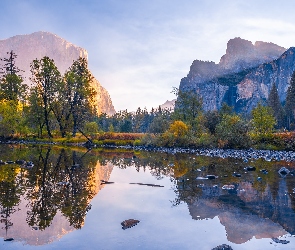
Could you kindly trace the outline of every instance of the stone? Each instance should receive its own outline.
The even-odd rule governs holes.
[[[230,246],[225,244],[221,244],[223,245],[220,245],[212,249],[213,250],[232,250],[234,249]]]
[[[283,177],[284,177],[290,173],[290,172],[287,168],[283,167],[277,172]]]
[[[272,238],[272,240],[276,243],[284,244],[288,244],[290,241],[285,240],[281,240],[277,238]]]
[[[122,223],[121,221],[122,229],[124,230],[132,227],[136,225],[140,222],[139,220],[131,219],[127,219],[128,220],[124,220]]]

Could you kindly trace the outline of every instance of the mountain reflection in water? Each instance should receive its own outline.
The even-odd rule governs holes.
[[[73,150],[42,146],[29,147],[0,145],[0,160],[4,161],[22,159],[33,162],[35,166],[31,169],[23,168],[16,164],[0,165],[0,194],[1,224],[0,236],[4,238],[12,238],[30,245],[42,245],[55,241],[64,235],[76,229],[83,229],[86,215],[91,208],[91,202],[95,195],[108,183],[115,183],[108,186],[104,191],[107,197],[112,197],[112,192],[126,192],[126,196],[131,195],[144,195],[156,189],[160,192],[166,192],[170,187],[159,185],[156,182],[165,179],[170,182],[174,192],[173,201],[167,195],[167,200],[171,202],[172,209],[184,203],[188,206],[187,216],[191,216],[195,223],[208,219],[218,218],[226,231],[228,241],[237,244],[242,244],[254,238],[274,238],[288,234],[295,235],[295,191],[294,162],[268,162],[261,159],[248,163],[235,159],[227,159],[204,157],[198,157],[187,154],[174,154],[126,151],[122,152],[109,150],[99,151]],[[155,183],[145,183],[139,182],[136,175],[125,177],[118,182],[108,182],[114,167],[123,171],[128,168],[132,168],[139,172],[147,173],[154,178]],[[281,177],[277,171],[283,166],[292,171],[285,177]],[[143,219],[139,226],[127,231],[131,233],[146,225]],[[113,231],[103,231],[108,235],[117,230],[111,223],[107,226]],[[248,166],[255,167],[256,171],[245,171]],[[116,223],[120,226],[120,222],[127,218],[123,218]],[[97,219],[103,214],[95,214]],[[208,175],[215,178],[206,179]],[[236,175],[232,174],[236,172],[242,176]],[[156,203],[149,205],[156,207]],[[221,187],[232,187],[227,189]],[[141,193],[137,194],[138,189]]]
[[[193,219],[197,220],[201,220],[218,216],[221,223],[226,228],[228,241],[239,244],[244,243],[253,237],[258,238],[275,238],[289,233],[295,235],[294,191],[295,183],[295,178],[292,173],[284,178],[278,175],[278,171],[282,165],[289,165],[290,170],[295,168],[291,163],[282,162],[276,163],[272,163],[261,160],[250,162],[258,170],[254,172],[245,170],[246,164],[241,161],[235,161],[220,159],[213,159],[209,164],[196,172],[194,168],[179,179],[177,192],[178,196],[176,203],[177,204],[184,200],[188,205],[189,211]],[[196,178],[196,176],[205,176],[210,173],[219,176],[217,179],[212,180],[201,178]],[[242,177],[236,177],[232,174],[238,170]],[[232,185],[232,189],[223,189],[223,185]],[[268,170],[269,174],[263,174],[265,168]]]

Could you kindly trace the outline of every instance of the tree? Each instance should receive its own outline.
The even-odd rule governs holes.
[[[202,100],[200,96],[195,92],[193,91],[189,92],[185,91],[182,91],[174,87],[173,92],[174,93],[175,93],[177,97],[175,104],[174,114],[175,120],[180,120],[190,125],[194,131],[197,122],[196,119],[198,115],[202,113]]]
[[[148,132],[156,134],[163,133],[168,129],[170,120],[166,117],[162,115],[157,115],[149,125]]]
[[[3,99],[9,101],[24,101],[27,87],[24,83],[22,85],[23,79],[19,73],[21,71],[16,65],[15,60],[18,56],[12,51],[6,53],[9,55],[8,58],[4,58],[0,60],[5,62],[2,68],[0,73],[3,75],[1,80],[0,91],[0,99]]]
[[[45,125],[46,127],[48,136],[51,138],[52,136],[50,125],[50,115],[52,111],[52,105],[55,99],[56,95],[56,86],[58,82],[61,82],[61,77],[60,73],[55,64],[53,60],[46,56],[39,60],[35,59],[30,65],[32,74],[31,81],[35,84],[36,88],[36,93],[38,97],[41,102],[39,104],[41,105],[43,113]]]
[[[295,71],[294,71],[291,77],[290,83],[288,88],[286,98],[285,109],[287,121],[287,129],[290,130],[291,126],[291,124],[294,124],[295,118],[294,119],[295,113]]]
[[[272,111],[270,107],[262,106],[262,104],[260,103],[258,103],[257,107],[252,110],[252,122],[254,129],[255,133],[258,134],[262,135],[266,135],[270,134],[273,130],[276,123],[275,117],[273,116]]]
[[[8,137],[13,135],[21,131],[22,127],[23,126],[24,126],[23,122],[22,109],[21,105],[17,105],[16,101],[11,101],[4,100],[0,101],[0,136],[4,137]]]
[[[44,113],[42,105],[42,96],[40,95],[37,87],[33,87],[30,92],[28,100],[29,104],[26,115],[30,127],[37,131],[38,135],[38,137],[42,137],[43,127],[44,129],[45,124]]]
[[[67,102],[69,105],[70,111],[73,121],[73,126],[72,135],[75,136],[77,131],[82,129],[84,123],[88,121],[95,114],[94,105],[94,97],[96,93],[90,84],[93,78],[88,68],[87,60],[85,58],[79,57],[79,59],[73,62],[72,66],[69,69],[65,74],[65,85]]]
[[[168,132],[174,135],[175,138],[179,138],[184,136],[186,135],[188,131],[188,127],[184,122],[180,121],[174,121],[170,126]]]
[[[250,138],[248,134],[248,126],[245,121],[242,120],[240,116],[232,114],[232,115],[228,114],[224,114],[226,115],[223,115],[221,121],[216,127],[216,135],[220,147],[235,148],[244,148],[249,147],[250,143]]]
[[[62,137],[65,137],[67,132],[71,131],[70,130],[73,126],[72,124],[73,122],[71,110],[71,97],[72,91],[71,87],[69,83],[69,79],[64,79],[58,82],[57,82],[55,87],[56,91],[56,97],[51,104],[52,110],[58,124],[60,132]]]
[[[268,97],[267,104],[272,110],[272,114],[273,114],[277,122],[277,128],[282,128],[284,125],[284,110],[281,104],[278,93],[275,83],[273,83],[270,93]]]
[[[214,110],[212,111],[210,111],[206,112],[205,117],[205,127],[209,130],[211,134],[215,134],[216,130],[216,126],[218,125],[221,120],[221,116],[218,111]]]

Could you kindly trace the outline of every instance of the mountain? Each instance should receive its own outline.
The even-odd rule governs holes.
[[[258,41],[253,44],[249,41],[239,38],[230,39],[227,45],[226,54],[222,56],[219,63],[201,61],[196,59],[191,66],[188,75],[181,80],[179,89],[182,91],[195,91],[202,97],[204,110],[218,110],[224,102],[234,107],[237,112],[242,112],[249,113],[257,104],[260,100],[267,99],[272,83],[276,83],[279,93],[281,101],[284,101],[290,78],[294,69],[294,48],[288,50],[275,44]]]
[[[170,101],[168,99],[164,104],[160,105],[161,109],[175,110],[174,109],[176,99],[174,99]]]
[[[8,57],[6,53],[12,50],[17,54],[16,63],[21,70],[23,70],[22,75],[26,84],[31,85],[31,83],[29,79],[31,75],[30,70],[30,64],[35,58],[40,59],[45,56],[53,59],[57,67],[62,74],[72,65],[73,61],[81,57],[88,59],[88,54],[86,50],[75,45],[51,33],[41,31],[26,35],[18,35],[4,40],[0,40],[0,58]],[[111,114],[115,113],[110,96],[105,88],[94,78],[92,82],[92,85],[95,89],[97,93],[96,100],[98,113],[104,113]]]

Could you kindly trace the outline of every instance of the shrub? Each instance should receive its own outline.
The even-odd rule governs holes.
[[[216,136],[219,146],[223,148],[246,148],[250,146],[251,145],[251,141],[250,137],[248,133],[248,126],[245,121],[244,121],[237,115],[231,115],[227,114],[222,117],[221,122],[217,125],[216,130]]]

